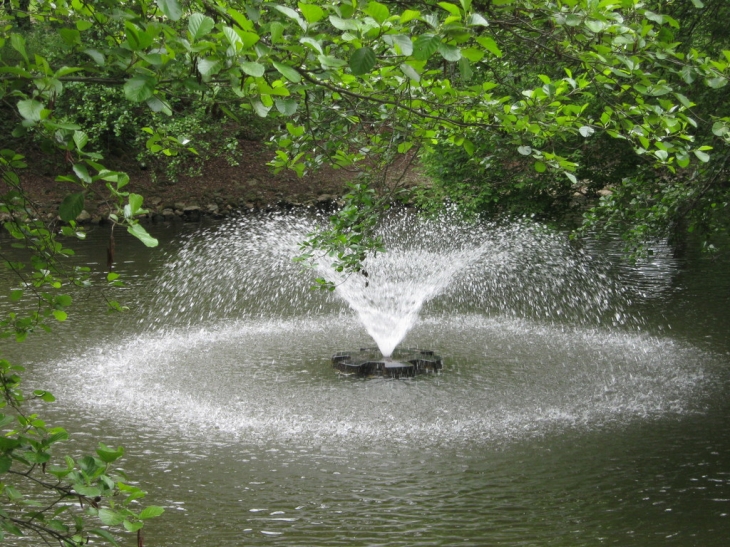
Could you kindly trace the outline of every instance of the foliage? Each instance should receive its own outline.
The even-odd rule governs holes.
[[[433,191],[480,210],[545,212],[577,190],[612,181],[614,191],[585,217],[588,224],[618,225],[632,245],[683,223],[689,229],[711,233],[726,229],[728,201],[727,164],[730,124],[726,98],[730,51],[712,19],[728,12],[722,0],[663,1],[657,0],[427,0],[407,5],[374,1],[162,0],[13,0],[5,2],[0,34],[0,99],[14,118],[13,142],[33,139],[62,152],[65,170],[57,179],[79,187],[60,206],[65,235],[84,235],[73,223],[89,192],[106,193],[116,211],[109,218],[150,246],[157,244],[135,219],[143,211],[143,197],[127,191],[128,176],[105,166],[100,139],[144,139],[148,153],[175,158],[198,152],[178,109],[196,113],[197,118],[219,112],[236,122],[249,115],[278,120],[274,169],[291,169],[300,174],[325,164],[352,172],[357,181],[329,227],[312,236],[302,247],[305,261],[327,252],[342,273],[361,272],[364,255],[383,250],[372,229],[386,205],[402,196],[403,174],[394,170],[425,154],[445,160],[434,163],[445,185]],[[2,154],[2,176],[11,191],[4,199],[12,233],[33,251],[33,273],[23,281],[28,286],[52,276],[64,249],[29,209],[17,174],[23,160],[10,144]],[[11,318],[6,326],[19,336],[66,304],[38,292],[42,313],[27,320]],[[98,115],[73,109],[85,92],[115,99]],[[84,282],[73,273],[58,283]],[[154,121],[137,129],[139,118]],[[611,147],[623,157],[616,163]]]
[[[145,520],[163,513],[163,508],[152,506],[138,511],[132,504],[146,495],[141,489],[130,484],[122,471],[113,466],[124,454],[123,448],[109,448],[100,442],[95,454],[78,458],[53,456],[53,451],[70,436],[62,427],[50,427],[35,413],[29,412],[27,406],[34,401],[50,403],[55,400],[50,392],[37,389],[28,395],[21,387],[23,367],[0,358],[0,427],[3,431],[0,443],[0,541],[6,535],[34,535],[47,543],[54,542],[64,546],[86,545],[90,534],[116,544],[109,527],[121,526],[128,531],[140,533]],[[29,308],[31,312],[10,311],[0,322],[0,336],[22,342],[36,330],[50,331],[52,323],[67,321],[67,310],[73,299],[63,291],[70,285],[89,286],[89,269],[83,266],[68,271],[60,260],[72,254],[37,217],[37,213],[22,191],[16,171],[25,167],[24,157],[4,149],[0,154],[0,172],[6,184],[12,188],[0,204],[0,213],[9,219],[3,224],[14,242],[11,246],[29,251],[29,263],[12,260],[2,253],[3,264],[16,275],[19,285],[10,292],[10,299],[16,309]],[[69,222],[61,231],[65,237],[84,237],[73,220],[83,207],[82,194],[71,194],[61,206],[60,215]],[[126,212],[131,219],[139,210],[141,197],[130,194]],[[107,279],[111,285],[119,285],[118,274],[110,273]],[[109,300],[110,309],[122,309],[118,302]],[[143,231],[136,234],[141,240],[150,236]],[[133,222],[128,229],[135,230],[140,226]]]
[[[143,169],[151,169],[154,177],[173,182],[182,174],[193,175],[200,174],[201,165],[215,156],[223,155],[230,164],[237,165],[238,142],[229,119],[222,114],[217,106],[218,97],[207,97],[194,101],[171,99],[168,103],[176,115],[172,116],[150,110],[147,106],[128,102],[125,98],[122,88],[71,82],[65,88],[65,92],[56,103],[56,109],[59,116],[83,128],[98,151],[112,157],[134,158]],[[161,138],[148,146],[150,136],[144,128],[153,128]],[[158,148],[152,144],[162,145],[159,141],[174,143],[172,148],[165,146]]]
[[[388,208],[388,204],[376,196],[375,190],[363,183],[350,183],[350,190],[342,199],[343,204],[336,214],[331,217],[331,226],[314,234],[301,245],[303,253],[294,260],[301,262],[313,260],[322,249],[327,249],[329,255],[333,257],[332,266],[335,271],[342,273],[359,273],[367,277],[367,273],[362,264],[367,255],[385,251],[381,237],[375,235],[378,213]],[[334,290],[335,285],[319,277],[316,281],[318,285],[329,290]]]
[[[394,190],[386,171],[400,154],[438,153],[446,147],[459,148],[477,164],[475,186],[494,187],[483,175],[492,165],[517,178],[510,189],[480,196],[481,202],[502,202],[501,209],[513,210],[537,200],[548,203],[586,185],[576,160],[595,150],[601,135],[624,141],[652,172],[659,169],[686,186],[710,159],[713,148],[725,147],[730,136],[727,116],[699,118],[695,95],[726,87],[730,51],[716,48],[707,53],[676,40],[684,32],[676,16],[659,12],[668,6],[631,0],[496,0],[488,2],[424,2],[407,7],[377,2],[272,2],[260,0],[240,5],[220,0],[113,2],[88,3],[80,0],[53,3],[37,1],[30,20],[61,37],[64,51],[49,59],[28,56],[22,34],[8,30],[5,40],[17,54],[15,64],[4,67],[5,97],[22,97],[27,122],[42,125],[56,117],[55,100],[74,82],[121,88],[126,100],[173,119],[176,100],[209,100],[233,120],[246,113],[287,119],[273,143],[279,148],[272,166],[301,173],[324,164],[368,174],[368,184],[383,198]],[[162,128],[153,127],[147,148],[173,156],[191,148]],[[324,251],[335,252],[343,233],[330,240],[315,238]],[[610,219],[598,209],[588,220]],[[451,194],[458,196],[468,190],[458,185]],[[695,28],[709,25],[701,18]],[[721,7],[713,0],[713,14]]]
[[[552,41],[558,32],[515,18],[513,27],[489,20],[496,43],[503,44],[499,63],[478,63],[471,75],[471,81],[495,83],[511,90],[514,97],[533,81],[551,82],[564,76],[585,71],[589,55],[599,54],[606,67],[603,74],[592,76],[579,102],[586,125],[544,141],[538,132],[515,153],[511,134],[489,128],[475,131],[473,156],[448,142],[435,144],[425,159],[436,182],[436,192],[474,212],[494,214],[536,214],[547,218],[563,217],[575,192],[594,199],[597,191],[607,187],[611,193],[585,214],[583,230],[605,228],[622,233],[631,252],[643,252],[642,245],[656,237],[671,237],[685,229],[701,232],[707,237],[727,230],[727,114],[726,83],[728,36],[718,30],[717,17],[730,15],[727,2],[679,2],[613,3],[618,9],[594,20],[585,17],[592,3],[564,2],[562,6],[574,8],[563,20],[571,41],[571,52]],[[535,149],[548,147],[577,166],[562,174],[543,161],[533,162]],[[645,41],[632,42],[607,23],[611,20],[641,27]],[[709,59],[699,48],[719,59],[713,66],[726,74],[712,77],[704,73]],[[675,137],[693,145],[671,158]],[[640,109],[646,109],[642,120],[636,119]],[[610,128],[611,118],[619,123]],[[579,45],[590,51],[577,51]],[[656,88],[646,86],[652,80]],[[685,17],[689,24],[680,26]]]

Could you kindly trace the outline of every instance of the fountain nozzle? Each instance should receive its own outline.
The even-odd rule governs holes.
[[[443,366],[441,358],[432,351],[415,348],[396,348],[390,356],[383,356],[377,348],[362,348],[358,351],[350,352],[345,351],[336,353],[332,358],[333,367],[341,372],[363,376],[384,376],[397,378],[404,377],[411,377],[417,374],[438,372]]]

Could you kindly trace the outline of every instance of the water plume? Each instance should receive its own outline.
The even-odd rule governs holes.
[[[629,296],[594,258],[572,247],[565,236],[532,222],[494,223],[469,223],[447,214],[437,219],[425,219],[410,211],[396,211],[384,219],[378,229],[388,252],[368,257],[363,264],[368,277],[356,274],[344,276],[333,271],[329,257],[322,257],[314,271],[303,270],[291,259],[299,253],[299,243],[324,220],[307,213],[235,218],[214,229],[191,237],[167,259],[159,286],[144,321],[165,325],[190,325],[249,317],[278,318],[321,315],[351,309],[382,352],[388,357],[414,326],[426,305],[434,312],[448,313],[452,308],[549,322],[556,321],[598,325],[625,323]],[[311,290],[315,276],[323,276],[338,286],[333,294]]]

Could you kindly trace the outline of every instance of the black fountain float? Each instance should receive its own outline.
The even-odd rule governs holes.
[[[363,376],[380,376],[397,378],[414,376],[418,374],[438,372],[442,367],[442,359],[432,351],[415,348],[396,348],[388,359],[383,356],[377,347],[362,348],[358,351],[343,351],[335,353],[332,358],[333,367],[341,372]]]

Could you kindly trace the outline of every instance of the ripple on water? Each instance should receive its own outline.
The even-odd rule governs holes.
[[[67,397],[101,412],[111,408],[132,418],[155,416],[167,428],[265,442],[273,439],[312,442],[378,442],[427,445],[502,441],[631,419],[693,412],[700,409],[697,395],[708,383],[710,356],[672,340],[627,331],[642,324],[627,311],[631,305],[629,294],[590,254],[574,249],[563,236],[532,222],[468,224],[449,216],[427,221],[407,211],[393,214],[378,229],[389,252],[365,260],[368,277],[330,278],[339,285],[334,294],[309,290],[313,274],[333,275],[324,258],[320,270],[304,272],[291,260],[304,236],[318,226],[319,219],[301,214],[235,218],[210,231],[195,235],[166,258],[165,273],[157,280],[141,321],[142,334],[87,349],[83,357],[60,363],[81,381],[66,386]],[[367,380],[339,377],[330,367],[329,356],[336,351],[370,344],[373,337],[386,354],[401,341],[436,350],[446,358],[444,373],[408,381]]]
[[[411,332],[408,343],[432,345],[447,356],[443,373],[406,381],[380,379],[364,380],[339,376],[329,365],[329,355],[349,343],[367,339],[358,321],[348,316],[332,315],[315,318],[238,322],[200,328],[185,328],[140,335],[111,347],[104,345],[90,349],[76,361],[64,361],[55,367],[67,367],[74,383],[59,387],[65,400],[94,408],[94,413],[122,414],[135,421],[154,415],[162,427],[193,435],[221,435],[262,443],[271,441],[381,443],[425,445],[503,442],[573,428],[586,428],[630,420],[691,413],[702,409],[698,394],[707,389],[711,374],[706,369],[713,357],[672,340],[598,329],[558,328],[521,320],[490,319],[477,314],[426,318]]]

